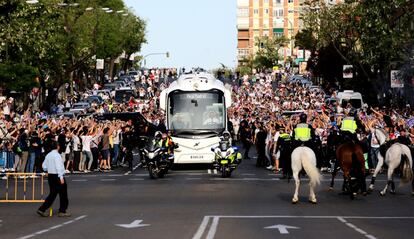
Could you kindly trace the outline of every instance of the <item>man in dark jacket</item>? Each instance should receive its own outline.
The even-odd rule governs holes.
[[[259,131],[256,136],[256,142],[255,140],[257,151],[258,156],[257,160],[256,167],[263,167],[267,166],[266,163],[268,160],[266,157],[266,143],[267,133],[264,127],[263,123],[259,123],[258,128],[259,126]]]
[[[243,145],[243,147],[245,151],[243,157],[244,155],[244,159],[249,159],[249,158],[248,154],[251,146],[252,139],[252,135],[251,130],[246,120],[243,120],[240,124],[240,139]]]
[[[134,143],[135,139],[133,131],[132,132],[131,127],[130,125],[126,125],[124,128],[124,131],[122,135],[122,143],[123,150],[125,154],[125,159],[128,163],[128,167],[129,169],[126,173],[126,175],[130,174],[132,171],[132,167],[133,155],[132,151],[134,147]]]

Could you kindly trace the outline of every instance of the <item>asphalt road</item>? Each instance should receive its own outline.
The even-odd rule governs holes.
[[[69,209],[72,214],[71,218],[60,218],[55,215],[48,218],[41,218],[35,212],[40,204],[10,204],[0,203],[0,238],[46,238],[50,239],[81,238],[125,238],[166,239],[177,238],[181,239],[256,238],[383,238],[412,238],[414,233],[414,199],[408,186],[397,188],[397,194],[379,197],[379,188],[385,184],[384,175],[378,177],[376,190],[366,197],[360,196],[352,202],[348,196],[340,195],[341,182],[339,177],[334,191],[328,191],[329,175],[325,173],[323,183],[317,189],[318,204],[314,205],[307,202],[308,189],[306,179],[303,180],[300,196],[300,204],[291,205],[291,199],[294,189],[294,184],[269,171],[254,166],[254,160],[245,160],[229,179],[222,179],[219,175],[209,174],[208,169],[174,170],[163,179],[155,180],[149,179],[147,172],[141,169],[137,170],[131,175],[125,176],[120,170],[107,173],[74,175],[67,177],[70,203]],[[54,205],[56,215],[58,207],[58,199]],[[3,189],[6,181],[0,180],[0,185]]]

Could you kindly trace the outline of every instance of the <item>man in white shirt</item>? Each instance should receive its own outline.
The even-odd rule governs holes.
[[[44,203],[41,205],[37,211],[38,214],[43,217],[47,217],[48,215],[45,211],[50,208],[58,194],[60,199],[60,206],[58,216],[61,217],[68,217],[71,215],[67,211],[68,203],[67,186],[66,181],[64,178],[65,171],[64,164],[62,160],[61,156],[58,151],[59,150],[58,145],[55,141],[51,142],[51,147],[52,151],[47,154],[42,165],[43,170],[48,172],[48,180],[50,192]]]

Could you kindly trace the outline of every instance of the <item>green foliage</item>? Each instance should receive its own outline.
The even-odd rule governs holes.
[[[258,50],[254,57],[253,62],[253,66],[258,69],[262,70],[266,69],[270,69],[274,66],[278,64],[278,60],[281,59],[279,55],[279,49],[286,45],[288,40],[285,36],[279,37],[275,37],[271,38],[266,36],[265,37],[257,38],[256,41],[256,45],[258,48]]]
[[[329,64],[328,60],[322,58],[326,56],[335,57],[330,59],[331,62],[339,62],[356,66],[357,79],[365,81],[371,81],[373,86],[381,91],[389,87],[389,71],[409,60],[412,56],[412,46],[414,42],[413,34],[410,27],[413,20],[414,0],[386,0],[382,1],[372,0],[349,0],[344,3],[331,6],[326,5],[324,0],[310,0],[305,3],[304,9],[309,9],[302,17],[305,27],[304,33],[296,37],[300,45],[315,46],[315,52],[320,53],[311,60],[317,63],[312,66],[318,66],[321,74],[332,78],[342,79],[342,70],[338,67],[333,78],[328,66],[322,69],[321,62]],[[315,45],[312,37],[316,41]]]
[[[20,63],[29,65],[37,68],[43,78],[49,75],[49,83],[55,86],[59,86],[63,83],[68,81],[73,74],[77,74],[79,78],[92,73],[95,63],[93,56],[104,59],[115,59],[124,52],[131,54],[140,50],[142,45],[145,41],[145,22],[126,9],[122,0],[89,0],[79,1],[69,0],[65,1],[59,0],[43,0],[36,4],[28,4],[20,0],[1,0],[0,5],[0,62],[8,61],[14,64]],[[101,9],[105,7],[110,8],[113,12],[107,12]],[[68,4],[65,6],[58,6],[63,2]],[[124,13],[116,12],[123,9]]]
[[[38,86],[38,82],[36,82],[36,78],[39,74],[36,68],[30,66],[25,64],[19,63],[15,63],[15,64],[7,62],[8,63],[0,63],[0,86],[4,87],[10,90],[13,90],[19,92],[25,92],[31,90],[33,87]]]

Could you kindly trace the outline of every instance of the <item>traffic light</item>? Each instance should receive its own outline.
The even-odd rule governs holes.
[[[166,57],[169,58],[170,54],[169,52],[166,52]]]

